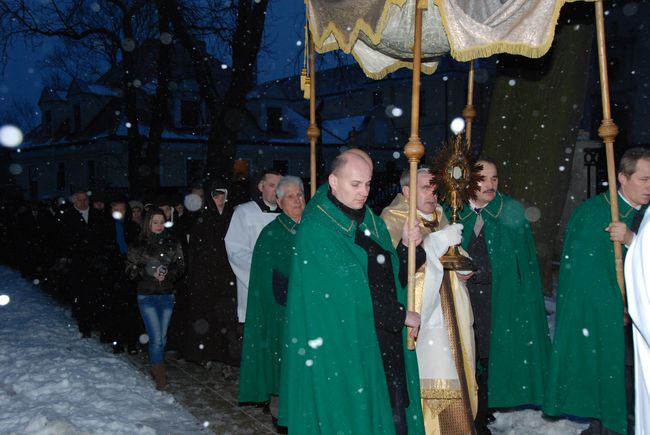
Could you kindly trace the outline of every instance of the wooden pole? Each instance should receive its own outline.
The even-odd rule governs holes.
[[[476,112],[475,108],[473,104],[474,82],[474,60],[470,61],[470,65],[468,77],[467,92],[467,102],[465,107],[463,111],[463,116],[465,119],[466,124],[466,128],[465,133],[467,146],[471,146],[472,127],[473,121],[476,116]]]
[[[408,225],[412,227],[417,221],[417,205],[416,201],[417,183],[417,171],[419,162],[424,153],[424,148],[419,137],[420,80],[421,62],[421,49],[422,19],[423,11],[419,6],[416,0],[413,58],[412,85],[411,124],[411,130],[409,140],[404,148],[404,154],[408,158],[410,179],[409,188],[409,208]],[[408,311],[415,311],[415,305],[414,292],[415,286],[415,256],[416,246],[413,241],[409,241],[408,250]],[[415,341],[411,336],[411,331],[409,327],[408,341],[407,343],[409,351],[415,349]]]
[[[608,184],[610,196],[611,218],[613,223],[619,221],[618,195],[617,191],[616,174],[614,155],[614,141],[618,133],[618,128],[611,117],[610,101],[605,38],[603,4],[602,0],[595,1],[596,23],[598,55],[600,78],[602,106],[603,119],[598,131],[599,135],[605,143],[606,153]],[[626,301],[622,249],[621,242],[614,242],[614,248],[616,275],[625,307]]]
[[[315,50],[313,41],[310,37],[309,46],[309,52],[310,96],[310,124],[307,129],[307,135],[310,141],[310,196],[313,197],[315,193],[317,181],[316,176],[316,144],[320,134],[320,130],[317,125],[316,120],[316,85],[315,62]]]

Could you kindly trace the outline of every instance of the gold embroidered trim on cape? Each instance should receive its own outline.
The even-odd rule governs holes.
[[[337,225],[342,229],[347,232],[351,231],[354,225],[354,221],[351,222],[348,228],[345,227],[332,216],[318,203],[317,208],[328,217]],[[366,210],[366,213],[370,213],[370,217],[372,221],[374,228],[374,233],[377,238],[379,238],[378,230],[376,220],[374,214],[370,210]],[[359,226],[364,225],[363,221]]]

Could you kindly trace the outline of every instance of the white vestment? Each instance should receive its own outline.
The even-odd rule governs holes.
[[[237,311],[239,323],[245,323],[249,278],[253,252],[256,241],[263,228],[276,218],[281,210],[277,207],[276,212],[263,212],[258,204],[253,200],[236,207],[233,214],[227,233],[224,239],[229,262],[236,276],[237,286]]]
[[[423,247],[426,253],[426,271],[424,279],[424,291],[421,309],[421,323],[416,347],[421,383],[427,384],[426,380],[435,380],[436,387],[452,390],[459,390],[461,386],[457,370],[455,365],[441,303],[440,293],[444,272],[443,266],[439,259],[446,251],[449,245],[440,232],[435,232],[428,235],[423,242]],[[457,279],[456,273],[452,272],[450,277],[457,318],[466,373],[469,379],[468,384],[471,405],[475,414],[476,407],[476,389],[474,367],[475,355],[474,346],[473,318],[468,292],[465,284]]]
[[[430,225],[424,225],[424,221],[431,221],[434,216],[422,214],[419,210],[420,228],[424,236],[422,246],[426,254],[426,262],[416,270],[414,292],[414,309],[421,315],[421,323],[416,344],[416,353],[419,369],[424,424],[427,435],[452,435],[469,433],[465,418],[467,408],[450,341],[450,330],[451,318],[444,317],[450,315],[452,304],[441,295],[441,290],[444,274],[443,266],[439,259],[447,250],[450,243],[443,231],[434,230]],[[469,297],[465,284],[459,281],[455,272],[451,272],[449,277],[455,315],[459,336],[460,346],[469,396],[470,407],[475,415],[477,401],[476,394],[473,319]],[[389,231],[393,244],[397,247],[401,242],[403,228],[408,216],[408,204],[403,195],[398,194],[388,207],[383,210],[381,216]],[[441,207],[437,206],[435,214],[441,229],[449,225]]]
[[[650,435],[650,214],[647,210],[638,232],[627,253],[625,261],[625,277],[628,301],[628,311],[633,323],[634,350],[635,356],[635,435]]]

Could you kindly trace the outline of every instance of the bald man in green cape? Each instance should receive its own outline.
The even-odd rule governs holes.
[[[477,429],[486,433],[490,408],[504,408],[530,404],[539,405],[543,403],[550,342],[535,242],[522,205],[517,201],[498,191],[498,177],[496,164],[481,158],[477,163],[483,166],[481,173],[483,179],[473,199],[459,211],[459,222],[464,225],[462,246],[472,257],[478,270],[467,282],[475,321],[476,351],[481,367],[477,371],[477,379],[479,386],[479,409],[477,417]]]
[[[628,420],[628,414],[632,414],[633,401],[632,360],[625,364],[626,348],[624,322],[624,304],[616,276],[613,240],[630,245],[642,216],[641,207],[650,202],[650,150],[632,147],[623,155],[619,167],[619,223],[611,225],[610,193],[603,193],[587,200],[576,208],[567,226],[562,254],[557,295],[556,326],[546,403],[543,409],[549,415],[569,414],[596,419],[585,433],[616,433],[623,434],[632,432],[632,422]],[[631,390],[626,391],[626,371]]]
[[[292,176],[285,176],[280,179],[276,188],[278,204],[283,212],[262,230],[256,242],[252,259],[247,309],[242,351],[239,390],[239,402],[244,403],[264,403],[270,401],[271,414],[277,418],[277,397],[280,392],[281,361],[287,292],[294,247],[295,236],[305,205],[303,184],[300,178]]]
[[[296,239],[296,255],[293,261],[287,304],[286,346],[283,358],[280,410],[280,423],[288,425],[289,434],[424,434],[419,394],[420,390],[415,352],[406,350],[406,326],[419,327],[419,314],[405,311],[406,295],[398,280],[399,262],[384,222],[365,205],[373,172],[366,156],[347,151],[334,160],[328,185],[322,186],[306,207]]]

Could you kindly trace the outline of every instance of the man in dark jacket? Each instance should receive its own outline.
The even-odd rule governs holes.
[[[92,329],[97,323],[95,307],[96,306],[99,283],[99,276],[104,273],[101,252],[103,233],[103,217],[100,212],[89,206],[88,193],[82,190],[77,190],[72,197],[73,207],[65,212],[62,219],[63,241],[62,251],[69,264],[69,282],[80,331],[84,338],[90,338]]]

